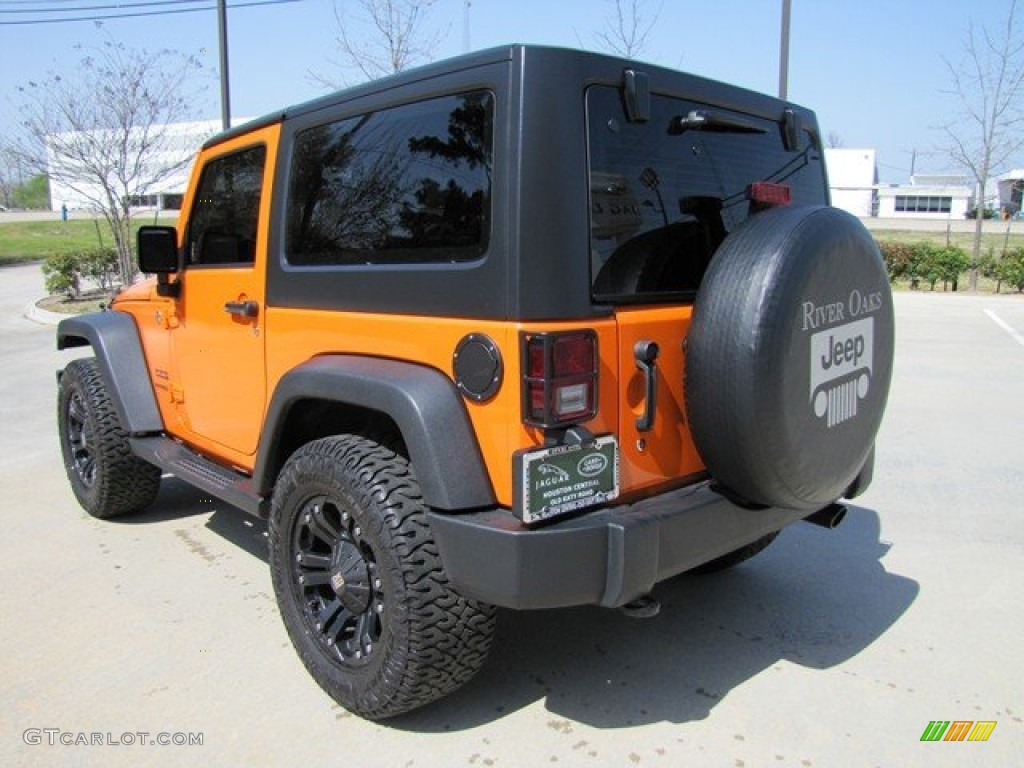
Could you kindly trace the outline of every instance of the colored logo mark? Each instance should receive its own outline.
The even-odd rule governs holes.
[[[996,726],[997,721],[930,721],[919,741],[987,741]]]

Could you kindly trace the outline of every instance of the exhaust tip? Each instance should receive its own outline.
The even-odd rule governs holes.
[[[843,521],[847,513],[847,508],[844,504],[834,503],[822,509],[821,509],[804,518],[805,521],[830,530],[837,528]]]

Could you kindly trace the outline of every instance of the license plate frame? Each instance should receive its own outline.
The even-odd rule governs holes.
[[[618,442],[614,435],[604,435],[584,444],[550,446],[519,451],[514,456],[514,512],[524,523],[533,524],[576,511],[606,503],[618,497],[620,490]]]

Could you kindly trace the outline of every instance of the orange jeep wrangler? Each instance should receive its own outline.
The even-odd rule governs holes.
[[[104,518],[140,511],[155,500],[164,471],[268,521],[272,578],[284,625],[311,676],[342,705],[367,718],[388,718],[436,700],[466,682],[484,663],[495,628],[495,606],[524,609],[595,604],[647,616],[657,612],[652,586],[689,569],[714,570],[740,562],[764,548],[784,526],[802,519],[833,527],[872,477],[874,443],[887,399],[893,357],[893,311],[887,276],[876,245],[856,218],[830,207],[820,134],[813,112],[776,99],[667,69],[576,51],[513,45],[438,63],[288,109],[215,137],[200,150],[177,227],[144,227],[137,238],[140,269],[156,277],[123,289],[108,311],[64,320],[57,331],[58,349],[90,345],[95,356],[70,362],[59,378],[59,436],[72,491],[89,514]]]

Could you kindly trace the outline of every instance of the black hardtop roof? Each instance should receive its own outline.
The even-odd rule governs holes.
[[[596,81],[608,80],[607,73],[612,72],[617,82],[625,68],[634,68],[648,73],[655,79],[662,82],[684,78],[688,87],[699,93],[715,95],[734,105],[743,104],[765,114],[780,114],[782,106],[790,106],[802,112],[807,111],[771,96],[689,73],[670,69],[657,65],[584,50],[529,44],[508,44],[445,59],[334,92],[263,116],[213,136],[202,145],[204,149],[268,125],[353,100],[369,94],[375,94],[456,72],[507,61],[526,61],[534,57],[593,70]]]
[[[508,45],[471,53],[428,64],[337,91],[309,101],[303,102],[252,120],[211,137],[203,146],[207,148],[267,125],[357,98],[364,95],[402,86],[456,71],[513,59],[516,49],[528,46]]]

